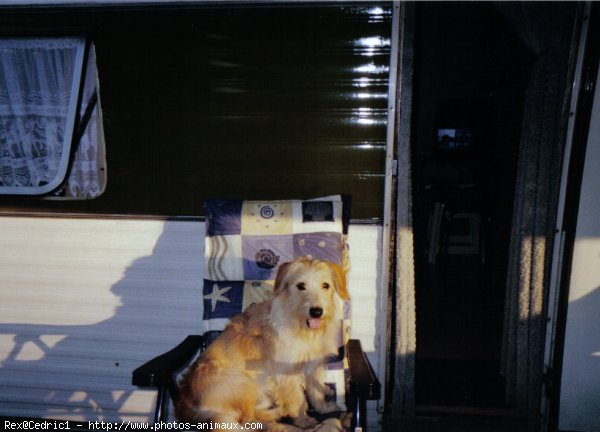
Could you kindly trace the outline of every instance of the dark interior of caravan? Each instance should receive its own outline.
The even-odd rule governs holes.
[[[415,56],[413,110],[413,182],[414,204],[417,326],[416,381],[416,403],[424,410],[437,406],[466,406],[486,408],[503,406],[504,386],[500,371],[503,310],[518,150],[526,89],[531,56],[500,10],[487,3],[424,3],[416,5]]]

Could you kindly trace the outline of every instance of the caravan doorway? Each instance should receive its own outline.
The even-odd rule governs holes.
[[[413,123],[413,181],[415,242],[417,341],[415,387],[417,412],[445,411],[450,407],[466,407],[487,410],[505,406],[505,385],[500,365],[501,357],[505,295],[518,154],[525,97],[531,65],[531,54],[508,24],[505,16],[490,3],[437,3],[423,2],[416,5],[414,114]]]

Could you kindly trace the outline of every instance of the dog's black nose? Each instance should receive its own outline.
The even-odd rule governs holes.
[[[321,317],[323,313],[323,309],[319,307],[312,307],[314,308],[310,308],[309,312],[311,317],[314,318],[319,318]]]

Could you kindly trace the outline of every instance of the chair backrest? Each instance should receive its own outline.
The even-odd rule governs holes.
[[[210,200],[205,202],[206,227],[205,246],[205,277],[203,291],[204,307],[203,316],[204,332],[221,331],[233,316],[241,312],[251,305],[271,298],[278,265],[296,258],[309,256],[313,258],[328,260],[348,269],[346,238],[349,219],[349,200],[338,196],[308,200],[262,201],[227,200]],[[343,351],[349,330],[349,305],[345,304],[345,320],[341,325],[340,338],[341,355],[328,364],[327,383],[334,391],[338,405],[343,406],[347,365]]]

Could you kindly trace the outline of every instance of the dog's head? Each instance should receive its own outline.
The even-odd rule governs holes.
[[[328,261],[316,260],[302,258],[281,265],[278,270],[274,290],[274,296],[281,299],[290,313],[295,315],[307,330],[318,330],[324,328],[323,322],[341,318],[336,296],[344,300],[348,300],[349,296],[347,292],[345,274],[341,267]]]

